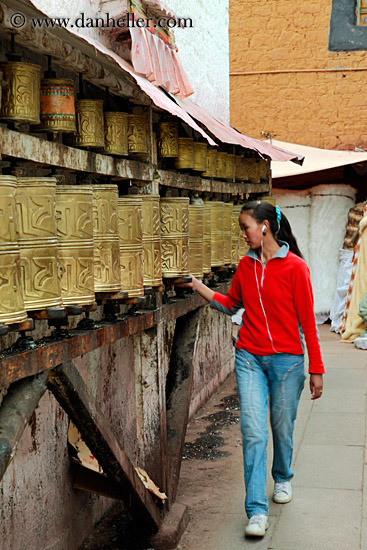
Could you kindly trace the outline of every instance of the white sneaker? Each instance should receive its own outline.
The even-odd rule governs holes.
[[[291,501],[292,499],[292,489],[290,480],[285,482],[275,482],[274,489],[273,498],[274,502],[279,503],[287,503]]]
[[[256,536],[260,537],[264,536],[266,531],[268,528],[268,516],[266,515],[259,514],[251,517],[248,524],[245,529],[245,536]]]

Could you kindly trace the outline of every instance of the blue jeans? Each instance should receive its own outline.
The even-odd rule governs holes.
[[[293,432],[299,401],[304,385],[304,355],[278,354],[265,356],[255,355],[242,350],[236,349],[236,357],[235,368],[241,408],[241,428],[243,439],[243,450],[246,494],[245,507],[248,518],[258,513],[268,515],[268,501],[266,497],[266,464],[268,433],[268,395],[270,407],[270,420],[273,436],[273,447],[274,451],[272,471],[272,476],[275,482],[290,481],[294,474],[291,466],[293,451]]]

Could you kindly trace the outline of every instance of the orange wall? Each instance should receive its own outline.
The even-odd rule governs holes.
[[[259,139],[261,130],[269,132],[280,140],[325,148],[349,149],[357,146],[367,149],[367,52],[333,53],[328,51],[328,35],[332,0],[308,0],[302,3],[291,0],[267,0],[263,2],[251,0],[230,0],[230,92],[231,124],[244,133]]]

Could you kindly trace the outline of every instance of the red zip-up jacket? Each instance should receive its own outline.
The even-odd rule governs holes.
[[[305,338],[309,359],[309,373],[324,373],[324,369],[315,318],[313,295],[309,269],[305,261],[290,251],[287,243],[281,242],[281,246],[275,255],[263,265],[257,256],[256,252],[250,249],[240,261],[232,281],[232,285],[226,296],[215,291],[210,307],[231,315],[244,306],[243,321],[239,331],[236,347],[258,355],[269,355],[277,353],[287,353],[297,355],[303,355],[303,333]]]

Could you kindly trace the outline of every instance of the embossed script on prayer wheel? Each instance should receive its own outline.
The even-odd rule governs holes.
[[[174,166],[178,169],[192,169],[194,165],[194,142],[192,138],[178,138],[178,156],[175,161]]]
[[[194,142],[194,159],[193,170],[196,171],[201,172],[205,172],[207,167],[207,144],[198,142]]]
[[[15,194],[16,196],[16,178],[11,176],[4,176],[0,175],[0,323],[9,324],[24,321],[27,317],[22,296],[20,276],[20,253],[17,238],[16,209]]]
[[[203,222],[204,229],[203,244],[203,270],[204,274],[209,274],[211,271],[211,204],[213,204],[209,202],[204,202],[204,215]]]
[[[248,164],[249,159],[245,158],[243,158],[241,159],[240,168],[240,180],[244,182],[245,181],[249,181],[249,162]]]
[[[235,175],[235,155],[229,154],[227,155],[226,172],[226,179],[233,180]]]
[[[211,202],[211,242],[212,246],[211,255],[211,263],[212,267],[219,267],[224,265],[224,202]]]
[[[152,287],[161,286],[162,281],[161,239],[160,216],[160,199],[159,195],[142,195],[142,221],[143,243],[143,275],[144,285]]]
[[[240,181],[241,179],[241,162],[242,158],[240,156],[236,155],[235,156],[234,163],[235,177],[236,181]]]
[[[76,101],[76,129],[75,142],[76,146],[98,148],[104,147],[105,143],[104,125],[103,106],[103,101],[101,100],[80,99]]]
[[[189,198],[183,197],[167,197],[161,199],[160,204],[162,263],[162,273],[163,277],[170,278],[189,275],[189,238],[188,231],[189,209]]]
[[[192,275],[199,278],[203,278],[203,248],[204,226],[204,205],[194,204],[190,204],[189,207],[189,270]]]
[[[157,135],[158,156],[162,157],[169,158],[174,158],[178,156],[178,124],[171,122],[161,122],[158,126]]]
[[[242,237],[242,232],[239,225],[239,216],[243,205],[234,205],[232,211],[232,264],[238,265],[239,259],[239,248],[240,240]]]
[[[37,130],[42,130],[66,133],[76,131],[75,98],[74,83],[72,79],[61,79],[52,78],[41,80],[40,99],[40,115],[41,123]]]
[[[111,292],[121,290],[120,267],[120,250],[118,229],[117,224],[118,190],[117,186],[112,184],[99,184],[93,186],[93,226],[94,248],[94,288],[95,292]]]
[[[214,178],[216,177],[217,159],[217,152],[214,148],[209,148],[207,151],[207,160],[206,171],[202,173],[202,177]]]
[[[95,300],[94,289],[94,258],[92,209],[93,205],[93,194],[91,186],[77,185],[58,185],[56,189],[56,211],[60,269],[62,301],[64,305],[71,305],[75,304],[84,305],[92,304]]]
[[[227,159],[228,155],[224,152],[217,152],[216,169],[216,177],[220,179],[226,179]]]
[[[104,153],[114,155],[127,156],[129,151],[128,142],[128,114],[121,112],[104,112],[104,119],[105,141],[105,146],[103,150]]]
[[[248,176],[250,183],[259,183],[260,181],[260,162],[258,159],[250,158],[248,160],[247,158],[248,170]]]
[[[145,153],[145,154],[149,152],[148,144],[147,117],[144,115],[132,114],[128,114],[128,149],[129,153]]]
[[[53,306],[57,306],[62,304],[58,267],[58,250],[55,203],[56,199],[56,179],[50,178],[34,177],[30,178],[20,177],[17,181],[17,189],[16,198],[21,270],[21,279],[24,302],[26,310],[38,310]]]
[[[268,182],[269,181],[270,161],[267,161],[263,159],[260,159],[260,165],[259,169],[260,173],[260,181],[264,181]]]
[[[143,254],[142,231],[142,198],[135,196],[128,196],[118,199],[118,228],[120,240],[120,261],[122,290],[128,292],[129,297],[136,297],[144,295],[143,279]]]
[[[233,203],[224,203],[223,216],[223,221],[224,243],[224,264],[231,264],[232,254],[232,215]]]
[[[0,119],[5,119],[23,123],[36,124],[40,122],[40,66],[28,63],[13,61],[4,63],[0,63],[0,70],[3,74],[3,79],[5,83],[3,87],[3,94],[0,113]]]

